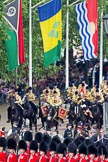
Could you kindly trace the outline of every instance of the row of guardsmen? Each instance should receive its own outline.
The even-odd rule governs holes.
[[[81,102],[85,99],[86,99],[92,103],[93,102],[97,101],[99,103],[103,103],[104,101],[104,96],[107,95],[108,93],[108,91],[106,95],[106,93],[105,90],[103,93],[102,89],[98,90],[100,89],[96,87],[98,86],[94,86],[90,89],[87,84],[83,82],[84,83],[80,84],[77,88],[74,84],[70,84],[72,85],[67,89],[67,96],[71,98],[71,99],[74,103],[81,104]]]
[[[54,136],[52,137],[47,134],[42,134],[41,132],[37,132],[35,135],[35,139],[33,140],[31,135],[30,133],[32,132],[27,131],[25,137],[25,139],[20,140],[16,143],[15,139],[11,138],[7,140],[3,137],[0,137],[0,162],[108,162],[108,149],[103,143],[99,142],[95,143],[95,144],[90,141],[90,139],[85,139],[81,136],[76,139],[71,139],[73,138],[68,137],[61,141],[58,136]]]

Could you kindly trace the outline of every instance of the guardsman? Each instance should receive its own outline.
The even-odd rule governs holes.
[[[7,145],[8,151],[9,153],[7,158],[7,162],[17,162],[17,156],[15,152],[16,152],[16,145],[17,145],[15,140],[11,138],[7,141]]]
[[[18,151],[19,153],[18,158],[18,162],[27,162],[29,157],[29,156],[26,152],[27,146],[26,142],[24,140],[20,140],[18,144]]]
[[[51,142],[49,145],[49,154],[50,154],[49,158],[49,162],[57,162],[56,150],[57,144],[56,142],[52,141]]]
[[[67,90],[67,96],[72,97],[73,97],[73,93],[74,95],[76,91],[76,86],[72,83],[68,89]]]
[[[35,101],[35,96],[33,92],[32,91],[32,87],[29,87],[28,91],[30,91],[26,94],[28,101]]]
[[[66,145],[63,143],[59,143],[57,146],[56,152],[58,155],[58,162],[66,162],[66,156],[65,158],[66,150]]]
[[[89,102],[91,98],[91,93],[88,86],[87,85],[86,90],[85,95],[84,93],[85,99],[87,99]]]
[[[57,92],[55,90],[53,93],[53,97],[51,97],[50,101],[50,105],[55,106],[60,106],[62,103],[62,101],[60,97],[59,97]]]
[[[97,103],[98,103],[102,104],[104,102],[104,98],[102,93],[100,92],[99,91],[97,88],[96,93],[96,97],[95,98]]]
[[[96,96],[96,92],[97,86],[95,84],[91,89],[91,96],[95,98]]]
[[[68,162],[77,162],[76,153],[77,155],[77,146],[72,142],[68,144],[68,152],[66,158]]]
[[[79,94],[81,91],[84,95],[85,94],[87,85],[84,80],[83,82],[82,80],[82,82],[78,87]]]
[[[7,160],[7,156],[5,151],[6,145],[6,139],[4,137],[0,137],[0,162],[6,162]]]
[[[24,141],[26,142],[27,146],[26,153],[30,154],[30,144],[32,140],[33,136],[32,138],[32,133],[30,131],[26,131],[24,134]]]
[[[91,143],[88,147],[88,162],[98,162],[97,153],[97,148],[92,144]]]
[[[39,158],[37,153],[38,149],[38,145],[36,141],[32,141],[30,144],[30,156],[28,162],[37,162]]]
[[[107,157],[108,155],[106,146],[102,144],[101,143],[98,147],[98,161],[101,162],[107,162]]]
[[[15,103],[21,105],[22,103],[21,97],[18,95],[18,92],[16,88],[14,95],[15,99]]]
[[[39,146],[39,151],[40,155],[39,158],[39,162],[48,162],[48,158],[46,154],[47,154],[48,147],[45,141],[42,141]]]
[[[77,104],[79,97],[78,91],[74,91],[76,92],[73,94],[72,100],[75,104],[76,102]]]
[[[80,146],[79,144],[79,148],[77,149],[79,149],[79,153],[77,158],[78,162],[87,162],[87,158],[88,160],[87,155],[87,148],[85,144],[83,142]]]
[[[44,89],[42,94],[45,95],[46,95],[46,91],[50,96],[50,89],[48,84],[46,84],[46,88]]]
[[[55,90],[56,91],[58,96],[60,97],[60,91],[57,87],[57,84],[55,82],[53,89],[53,94]]]

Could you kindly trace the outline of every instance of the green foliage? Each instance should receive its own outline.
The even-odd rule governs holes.
[[[32,60],[33,67],[32,65],[33,72],[33,76],[35,76],[37,78],[43,78],[47,75],[54,75],[58,69],[59,71],[60,69],[60,67],[56,67],[56,65],[51,65],[47,68],[44,68],[43,65],[43,45],[41,33],[40,28],[39,19],[38,15],[37,8],[36,8],[32,10],[32,40],[33,58],[32,56],[33,62]],[[63,42],[62,40],[63,48],[67,47],[66,46],[66,15],[67,9],[69,12],[69,48],[72,48],[74,44],[76,47],[80,45],[80,40],[78,32],[78,27],[75,14],[74,7],[67,7],[66,4],[66,0],[62,0],[63,8],[62,8],[63,28],[62,30],[63,34]],[[8,72],[7,69],[7,60],[4,41],[6,38],[7,40],[6,29],[10,27],[8,25],[5,21],[3,17],[4,13],[5,4],[3,4],[4,0],[1,0],[0,7],[0,66],[1,64],[0,72],[0,76],[1,76],[7,79],[11,80],[15,78],[15,70],[12,72]],[[20,78],[24,75],[26,75],[28,77],[29,70],[28,66],[29,68],[29,1],[25,0],[23,0],[23,23],[24,31],[25,51],[25,61],[24,65],[19,66],[18,69],[18,77]],[[108,5],[106,0],[98,0],[99,19],[98,21],[99,31],[100,29],[101,13],[103,8],[104,13],[108,12],[107,11],[107,7],[106,6]],[[104,32],[104,54],[107,55],[108,51],[108,41],[106,36]],[[41,1],[39,0],[32,0],[32,6]],[[69,0],[69,3],[71,3],[75,2],[75,0]],[[9,2],[13,1],[11,0],[7,1]],[[49,0],[45,1],[48,2]],[[80,0],[82,1],[84,0]]]

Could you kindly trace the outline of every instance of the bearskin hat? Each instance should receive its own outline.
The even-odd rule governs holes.
[[[51,141],[51,136],[47,135],[49,134],[44,134],[42,140],[45,141],[48,145]]]
[[[66,152],[66,145],[64,143],[60,143],[57,145],[56,152],[59,154],[65,154]]]
[[[6,141],[5,137],[0,137],[0,147],[3,147],[4,150],[6,147]]]
[[[83,142],[78,138],[77,137],[74,141],[74,142],[76,145],[78,149],[79,145]]]
[[[49,151],[56,151],[57,143],[55,141],[51,141],[49,145]]]
[[[71,142],[72,143],[69,143],[68,147],[68,151],[69,153],[73,153],[76,154],[77,152],[77,145],[76,147],[75,143]]]
[[[30,144],[30,150],[35,150],[37,153],[38,147],[38,146],[37,142],[33,140]]]
[[[105,144],[104,146],[103,144],[99,146],[98,149],[98,155],[105,155],[107,158],[108,152],[105,146]]]
[[[52,139],[53,142],[54,140],[57,144],[61,143],[61,141],[59,137],[60,136],[54,136]]]
[[[83,144],[79,145],[78,150],[79,148],[79,153],[82,154],[86,154],[87,156],[87,149],[86,145],[82,143]]]
[[[85,139],[84,142],[85,145],[87,146],[93,143],[91,141],[90,139]]]
[[[88,154],[95,154],[97,157],[97,148],[92,144],[91,143],[88,147]]]
[[[38,144],[39,143],[43,140],[42,139],[43,136],[41,132],[37,132],[35,135],[35,140]]]
[[[63,144],[64,142],[67,147],[68,145],[68,144],[72,142],[72,138],[70,137],[66,137],[63,142]]]
[[[46,153],[48,148],[46,142],[42,141],[39,146],[39,150],[45,152]]]
[[[27,145],[25,141],[24,140],[20,140],[18,144],[18,149],[22,149],[26,150],[27,149]]]
[[[15,140],[13,138],[9,138],[11,139],[8,139],[7,144],[8,149],[12,149],[16,150],[16,145],[17,145]]]
[[[32,141],[32,133],[30,131],[26,131],[24,134],[24,140],[27,141]]]

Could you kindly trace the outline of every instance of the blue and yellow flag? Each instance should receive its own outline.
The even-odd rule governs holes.
[[[62,23],[61,6],[61,0],[53,0],[39,7],[38,8],[39,17],[41,30],[43,40],[44,52],[44,66],[47,66],[59,60],[60,58],[61,50],[62,32]]]

